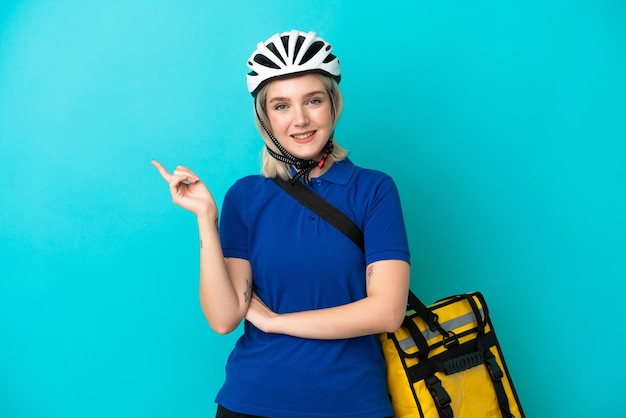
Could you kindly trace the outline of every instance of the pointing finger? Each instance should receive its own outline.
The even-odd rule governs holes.
[[[171,174],[164,168],[162,164],[161,164],[155,160],[152,160],[151,163],[159,172],[164,180],[168,183],[172,182],[171,181],[172,174]]]

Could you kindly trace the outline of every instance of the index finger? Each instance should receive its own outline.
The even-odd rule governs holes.
[[[168,183],[170,182],[172,175],[172,174],[167,171],[163,166],[163,165],[156,161],[157,160],[152,160],[151,163],[159,172],[164,180]]]

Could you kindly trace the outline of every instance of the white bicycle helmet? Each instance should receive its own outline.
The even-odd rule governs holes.
[[[305,33],[297,30],[274,35],[266,41],[257,44],[257,48],[249,58],[248,65],[252,71],[246,77],[249,92],[254,96],[262,85],[269,80],[293,74],[309,72],[320,72],[333,77],[338,83],[341,77],[340,65],[337,57],[331,53],[332,48],[330,44],[321,38],[314,32]]]

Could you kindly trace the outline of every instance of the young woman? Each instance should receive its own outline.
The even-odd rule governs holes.
[[[203,311],[212,329],[221,334],[232,332],[245,317],[244,331],[228,359],[225,383],[217,395],[218,417],[347,417],[380,418],[392,415],[386,384],[385,364],[376,334],[395,331],[404,318],[409,282],[409,250],[398,193],[393,180],[382,172],[355,167],[333,136],[344,103],[338,85],[341,76],[339,62],[331,52],[331,46],[312,32],[293,31],[277,34],[257,46],[249,61],[248,88],[253,97],[259,130],[265,142],[261,174],[240,178],[227,192],[222,207],[219,230],[217,205],[203,181],[189,169],[179,165],[171,174],[157,161],[152,162],[168,183],[174,203],[196,214],[200,236],[200,298]],[[349,216],[364,233],[365,254],[346,236],[298,202],[271,180],[275,177],[304,184]]]

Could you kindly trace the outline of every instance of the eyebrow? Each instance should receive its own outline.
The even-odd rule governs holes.
[[[313,96],[320,95],[327,95],[327,91],[323,91],[319,90],[321,91],[315,91],[308,93],[303,96],[305,98],[309,98]],[[274,97],[269,100],[270,104],[271,102],[280,101],[290,101],[290,98],[286,97]]]

